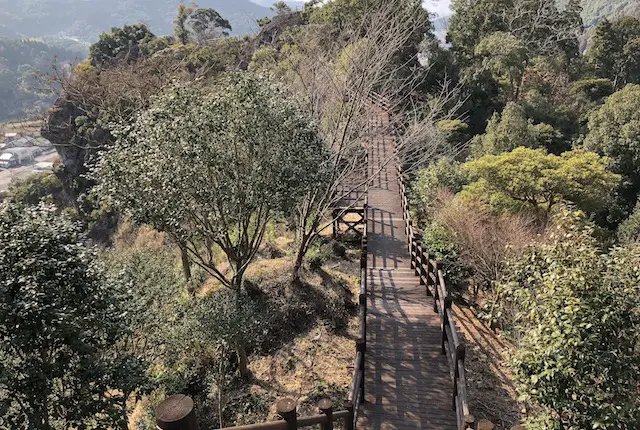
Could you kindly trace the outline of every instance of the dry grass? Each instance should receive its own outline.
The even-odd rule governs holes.
[[[119,227],[114,237],[113,246],[116,251],[131,250],[147,250],[156,251],[167,247],[169,242],[166,234],[157,231],[148,226],[143,226],[139,227],[128,221],[124,221]]]
[[[353,337],[334,333],[323,325],[317,325],[308,332],[281,346],[274,354],[255,358],[250,366],[255,379],[255,383],[267,391],[270,397],[274,399],[288,397],[296,399],[299,403],[299,411],[301,415],[315,414],[317,410],[317,403],[321,398],[330,397],[339,408],[341,398],[345,401],[350,386],[354,352]],[[268,419],[275,418],[275,409],[271,407]]]

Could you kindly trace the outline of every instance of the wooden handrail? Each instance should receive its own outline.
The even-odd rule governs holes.
[[[440,317],[442,336],[442,353],[446,355],[449,364],[452,383],[452,405],[456,413],[458,429],[474,428],[475,420],[469,410],[468,393],[464,362],[465,358],[465,347],[458,335],[451,306],[452,301],[447,288],[443,273],[438,262],[431,259],[429,253],[422,244],[422,238],[415,233],[413,226],[407,193],[406,177],[401,166],[400,160],[398,160],[398,182],[405,229],[408,238],[411,261],[411,268],[415,269],[416,275],[420,277],[421,284],[425,285],[427,296],[434,297],[434,311],[438,313]]]

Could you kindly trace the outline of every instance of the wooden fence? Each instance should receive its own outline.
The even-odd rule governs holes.
[[[420,284],[426,286],[427,295],[434,298],[434,311],[440,315],[442,335],[441,339],[442,351],[447,357],[453,384],[452,397],[452,405],[457,415],[458,429],[470,429],[474,420],[469,410],[468,395],[464,363],[466,350],[458,335],[452,310],[452,299],[447,289],[442,270],[439,264],[430,254],[422,243],[422,237],[414,231],[407,195],[406,176],[399,164],[398,169],[398,181],[402,203],[402,208],[406,234],[408,238],[412,269],[414,269],[416,275],[420,277]]]
[[[365,196],[364,209],[359,208],[359,213],[364,214],[360,222],[363,226],[360,254],[359,313],[359,338],[356,343],[355,360],[351,385],[344,409],[334,411],[333,404],[330,399],[323,399],[318,403],[318,415],[299,417],[297,413],[297,403],[294,399],[286,398],[277,402],[276,407],[280,420],[235,427],[230,427],[223,430],[291,430],[319,425],[322,430],[333,430],[334,423],[342,421],[344,430],[352,430],[356,428],[360,412],[360,406],[364,403],[365,387],[365,366],[367,321],[367,252],[368,248],[367,243],[368,224],[367,201]],[[186,395],[176,395],[168,398],[156,408],[156,423],[158,428],[164,430],[198,430],[194,401]]]

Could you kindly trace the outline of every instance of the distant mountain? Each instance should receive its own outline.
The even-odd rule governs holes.
[[[8,0],[0,0],[0,36],[16,38],[33,37],[66,37],[88,42],[96,41],[101,32],[108,31],[111,27],[140,22],[146,23],[156,35],[163,35],[172,33],[175,13],[180,0]],[[270,9],[247,0],[197,0],[199,7],[212,7],[231,22],[235,34],[249,34],[258,31],[257,19],[275,14]]]
[[[64,41],[52,41],[48,43],[36,40],[16,40],[0,38],[0,121],[16,118],[23,118],[42,114],[53,103],[53,97],[38,90],[43,84],[36,79],[37,73],[49,73],[54,59],[61,68],[65,64],[78,62],[87,56],[82,46],[73,46],[73,49],[66,49]]]
[[[597,25],[604,17],[612,19],[617,17],[629,15],[638,17],[640,14],[640,0],[582,0],[583,12],[583,17],[586,27],[589,28]]]

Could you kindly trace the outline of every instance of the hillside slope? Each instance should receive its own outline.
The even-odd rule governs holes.
[[[620,16],[629,15],[636,16],[640,14],[640,0],[583,0],[583,16],[586,27],[591,27],[597,25],[604,17],[613,18]]]
[[[58,64],[71,63],[83,58],[86,54],[73,50],[35,40],[25,41],[0,38],[0,121],[15,118],[20,118],[42,114],[50,105],[53,101],[51,96],[40,92],[36,89],[42,86],[36,79],[36,74],[49,72],[54,59]]]
[[[94,42],[102,31],[108,31],[111,27],[140,22],[147,23],[157,36],[172,33],[172,23],[179,0],[108,0],[42,0],[38,1],[20,0],[0,0],[0,36],[17,38],[26,37],[56,36],[73,38],[87,42]],[[257,30],[256,20],[265,16],[274,15],[270,9],[247,0],[200,0],[197,4],[201,7],[212,7],[231,22],[235,34],[253,33]]]
[[[596,26],[602,19],[606,18],[613,19],[620,16],[629,15],[636,16],[640,15],[640,0],[582,0],[581,4],[583,8],[582,16],[584,21],[585,27],[588,29]],[[561,6],[567,3],[567,0],[559,0],[558,2]]]

